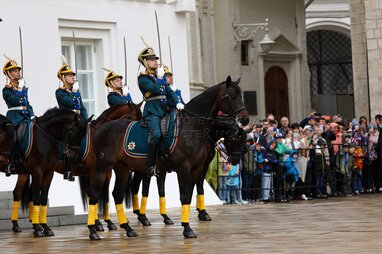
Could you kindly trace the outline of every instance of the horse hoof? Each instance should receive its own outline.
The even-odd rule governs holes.
[[[36,237],[44,237],[44,235],[43,231],[38,230],[34,230],[33,234],[35,238]]]
[[[98,232],[102,231],[100,232],[104,231],[103,225],[102,224],[98,218],[96,221],[95,219],[95,227],[96,231],[100,231]]]
[[[18,225],[14,225],[12,228],[12,231],[16,233],[22,232],[22,231],[19,227]]]
[[[50,229],[48,230],[44,230],[43,232],[46,237],[54,236],[55,235],[53,231]]]
[[[139,235],[133,230],[126,232],[126,236],[131,237],[136,237]]]
[[[199,221],[210,221],[212,220],[208,213],[206,212],[202,213],[199,213],[198,217],[199,219]]]
[[[151,226],[151,224],[149,220],[147,219],[146,215],[142,214],[144,215],[140,215],[138,218],[138,219],[142,224],[144,226]]]
[[[175,223],[169,218],[165,218],[167,219],[163,219],[165,220],[163,221],[165,225],[172,225]]]
[[[194,233],[192,229],[188,229],[190,230],[184,230],[183,233],[184,237],[187,238],[197,238],[196,234]]]
[[[110,220],[106,220],[107,224],[107,228],[110,230],[117,230],[117,228],[115,224]]]
[[[98,235],[97,233],[93,233],[89,235],[89,239],[92,240],[101,240],[101,239]]]

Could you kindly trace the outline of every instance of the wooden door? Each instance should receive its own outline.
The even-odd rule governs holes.
[[[288,87],[288,82],[287,75],[281,67],[277,66],[272,66],[267,72],[265,76],[265,94],[266,114],[270,113],[274,114],[276,118],[280,119],[281,117],[286,116],[289,118],[289,110]]]

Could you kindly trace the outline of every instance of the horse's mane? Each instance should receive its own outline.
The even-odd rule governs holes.
[[[126,104],[122,104],[113,106],[102,112],[102,114],[96,119],[92,121],[92,125],[97,125],[113,119],[109,119],[109,116],[119,109],[120,108],[122,108],[128,106],[129,109],[135,108],[133,109],[139,109],[137,104],[132,103],[128,103]],[[127,114],[127,111],[126,112]]]
[[[206,96],[207,98],[211,98],[211,97],[207,95],[209,95],[213,93],[218,87],[226,83],[224,81],[216,85],[212,86],[207,89],[202,93],[198,95],[189,101],[187,104],[194,104],[194,102],[197,106],[199,104],[198,102],[203,99],[205,100]]]
[[[11,121],[5,116],[1,114],[0,115],[0,125],[3,125],[7,123],[11,123]]]
[[[76,113],[69,109],[65,109],[65,108],[62,109],[55,107],[54,108],[48,109],[42,116],[37,118],[37,122],[43,122],[48,123],[52,121],[52,120],[57,121],[66,121],[69,119],[74,119],[74,117]]]

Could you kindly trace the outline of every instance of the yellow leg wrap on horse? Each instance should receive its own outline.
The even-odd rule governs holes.
[[[133,194],[133,211],[138,210],[139,210],[139,199],[138,194]]]
[[[40,219],[40,224],[46,224],[47,222],[47,206],[40,206],[40,211],[39,215],[40,217],[39,221]]]
[[[33,210],[32,219],[32,224],[37,224],[41,223],[39,221],[39,216],[40,206],[33,205],[33,209],[31,210]]]
[[[141,205],[139,210],[140,214],[146,214],[146,210],[147,202],[148,197],[144,197],[143,195],[141,202]]]
[[[110,220],[109,205],[109,203],[107,203],[105,204],[104,217],[105,222],[106,220]]]
[[[96,209],[95,211],[96,211],[95,215],[95,219],[98,220],[99,218],[98,210],[99,212],[98,208],[98,204],[95,205]]]
[[[197,209],[201,210],[205,210],[205,208],[204,195],[197,195]]]
[[[11,220],[13,221],[17,221],[18,219],[18,213],[19,205],[19,201],[13,201],[12,209]]]
[[[128,221],[126,217],[125,212],[123,205],[124,204],[116,204],[116,209],[119,222],[120,225],[127,223],[128,223]]]
[[[33,202],[31,201],[28,203],[29,207],[29,220],[32,221],[33,213]]]
[[[89,205],[88,220],[88,225],[95,225],[96,210],[96,205]]]
[[[190,211],[190,204],[186,204],[188,205],[182,205],[182,209],[181,220],[182,223],[189,223]]]
[[[166,198],[164,197],[160,197],[159,200],[160,210],[160,214],[166,214]]]

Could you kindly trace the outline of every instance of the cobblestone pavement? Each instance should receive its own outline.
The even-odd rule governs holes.
[[[198,237],[197,239],[184,239],[182,235],[182,229],[180,225],[180,209],[169,209],[168,213],[176,224],[172,226],[165,226],[156,211],[148,211],[147,217],[152,221],[152,227],[144,227],[139,225],[133,214],[129,211],[130,224],[140,236],[136,238],[127,238],[122,230],[101,232],[102,241],[93,242],[88,239],[88,231],[86,225],[52,228],[57,236],[46,238],[33,238],[31,230],[24,229],[22,233],[17,234],[5,231],[0,232],[0,253],[119,253],[123,252],[140,253],[271,253],[381,253],[382,247],[382,194],[342,198],[331,198],[327,200],[296,201],[288,203],[277,204],[273,203],[261,205],[224,205],[206,208],[212,218],[213,222],[198,222],[196,210],[192,209],[191,216],[191,225]]]

